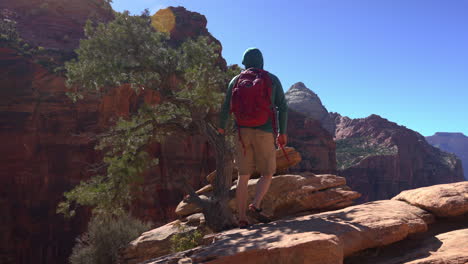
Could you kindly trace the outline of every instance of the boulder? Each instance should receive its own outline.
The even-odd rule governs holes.
[[[405,256],[426,256],[429,252],[429,256],[420,258],[406,263],[409,264],[464,264],[468,263],[468,227],[467,229],[457,230],[441,234],[426,240],[422,242],[424,246],[417,251],[410,252],[406,252]],[[393,264],[400,263],[402,262],[386,262],[385,264]]]
[[[330,174],[316,175],[312,173],[304,173],[301,175],[281,175],[273,177],[269,190],[265,196],[262,205],[265,214],[275,219],[296,214],[302,212],[314,210],[319,211],[342,208],[351,204],[354,199],[358,198],[360,194],[349,189],[346,185],[346,180],[342,177]],[[201,208],[194,204],[190,204],[183,201],[177,206],[176,213],[181,216],[185,216],[195,213],[201,212]],[[255,194],[255,187],[258,179],[250,179],[248,185],[248,201],[252,201]],[[229,203],[231,209],[235,212],[237,211],[236,207],[235,194],[236,186],[232,186],[230,193],[231,199]],[[208,199],[207,196],[202,195],[201,199]]]
[[[286,171],[287,169],[296,165],[302,160],[300,153],[295,149],[292,147],[284,147],[284,153],[281,148],[276,150],[276,156],[277,174],[281,174],[281,173]]]
[[[171,253],[171,238],[177,234],[188,234],[198,230],[204,234],[209,233],[209,229],[205,225],[203,214],[196,214],[191,216],[183,221],[177,220],[155,229],[146,232],[136,239],[130,242],[129,246],[121,250],[119,258],[120,262],[130,264],[139,263],[145,260],[165,255]]]
[[[468,213],[468,181],[461,182],[450,184],[443,184],[420,188],[417,189],[404,191],[392,199],[393,200],[405,201],[412,205],[417,206],[434,214],[439,217],[452,217],[462,215]]]
[[[385,200],[350,207],[336,211],[281,220],[268,224],[255,225],[247,229],[235,229],[214,235],[211,244],[188,251],[151,260],[144,263],[176,263],[180,258],[189,263],[188,257],[193,263],[253,263],[257,264],[266,263],[319,263],[342,264],[344,257],[367,248],[379,247],[399,241],[411,235],[427,231],[427,225],[433,222],[434,218],[430,213],[401,201]]]

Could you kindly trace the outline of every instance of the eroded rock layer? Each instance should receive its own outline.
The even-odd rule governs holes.
[[[336,125],[336,132],[338,175],[346,177],[349,186],[362,194],[361,202],[385,199],[389,199],[404,190],[444,183],[464,181],[463,172],[460,160],[454,155],[443,151],[428,144],[423,136],[416,132],[376,115],[372,115],[366,118],[352,119],[334,113]]]

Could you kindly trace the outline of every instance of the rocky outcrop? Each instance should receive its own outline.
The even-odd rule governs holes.
[[[421,208],[432,213],[438,217],[453,217],[462,215],[468,213],[468,181],[458,183],[437,185],[420,188],[413,190],[404,191],[392,199],[393,200],[405,201],[410,204]]]
[[[90,19],[96,22],[105,22],[111,20],[113,17],[111,6],[105,0],[4,0],[0,2],[0,11],[6,15],[11,19],[17,22],[17,29],[21,37],[26,40],[32,45],[52,49],[56,49],[69,52],[78,47],[80,39],[84,38],[84,34],[83,30],[86,20]]]
[[[222,46],[219,40],[213,37],[207,28],[207,21],[205,16],[198,13],[187,11],[182,5],[177,7],[168,7],[168,8],[159,10],[152,18],[152,25],[159,31],[171,33],[169,43],[175,46],[179,46],[184,41],[189,38],[195,38],[201,36],[205,36],[218,45],[219,49],[217,51],[221,55],[222,51]],[[218,63],[222,68],[226,68],[226,62],[222,56],[220,56]]]
[[[363,195],[358,202],[388,199],[404,190],[444,183],[456,182],[464,180],[461,162],[454,155],[441,151],[427,143],[422,135],[388,120],[376,115],[372,115],[366,118],[352,119],[333,113],[336,124],[336,134],[338,174],[345,177],[350,187]]]
[[[188,257],[195,263],[322,263],[342,263],[344,257],[364,249],[387,245],[403,239],[412,234],[427,231],[427,225],[433,221],[433,217],[423,210],[398,201],[381,201],[370,204],[349,207],[341,210],[277,221],[271,224],[257,225],[247,229],[236,229],[217,234],[210,245],[194,249]],[[147,263],[173,263],[166,258]]]
[[[359,193],[353,191],[347,186],[344,178],[329,174],[320,175],[316,175],[312,173],[301,173],[301,175],[281,175],[273,177],[269,190],[265,196],[262,203],[263,213],[272,219],[279,219],[286,216],[290,216],[309,211],[324,211],[342,208],[351,205],[353,200],[359,197]],[[202,209],[193,204],[182,201],[177,207],[176,212],[179,216],[187,216],[196,213],[201,212]],[[258,179],[250,179],[248,185],[248,200],[251,201],[255,195],[255,187]],[[233,212],[237,212],[235,197],[236,185],[231,188],[230,195],[231,199],[229,205]],[[208,199],[212,193],[204,193],[201,199]],[[252,223],[256,220],[251,219]]]
[[[319,97],[312,91],[305,86],[303,82],[298,82],[291,86],[285,94],[286,99],[288,104],[288,107],[298,112],[303,114],[307,117],[310,117],[320,122],[321,126],[327,130],[333,137],[335,132],[335,122],[330,116],[327,110],[323,105]]]
[[[464,168],[464,176],[468,181],[468,137],[461,133],[456,133],[438,132],[434,134],[436,135],[426,137],[427,142],[436,147],[444,151],[457,155],[460,159],[462,163],[462,167]]]
[[[451,232],[446,230],[444,234],[431,235],[430,229],[436,225],[447,226],[444,221],[448,218],[440,218],[425,210],[402,201],[394,200],[381,200],[334,211],[280,220],[267,224],[255,225],[247,229],[234,229],[206,237],[211,243],[189,250],[143,262],[145,263],[297,263],[326,264],[355,263],[419,263],[465,263],[468,258],[466,247],[468,243],[466,232],[468,225],[468,212],[466,209],[459,220],[458,231]],[[416,262],[395,261],[391,262],[362,262],[363,258],[351,259],[367,249],[383,249],[398,242],[411,241],[418,240],[414,242],[418,247],[420,254],[413,247],[403,251],[394,251],[393,260],[407,260]],[[441,185],[428,192],[422,192],[418,189],[406,192],[413,192],[425,197],[429,200],[443,199],[445,194],[443,190],[449,189],[450,185]],[[468,189],[468,182],[463,182],[454,187],[461,185]],[[456,205],[465,207],[468,201]],[[430,235],[421,239],[424,234]],[[442,262],[448,260],[454,262]],[[415,260],[416,255],[419,259]]]
[[[288,111],[288,145],[293,147],[302,155],[302,161],[295,166],[289,169],[289,173],[297,173],[307,171],[319,174],[336,174],[336,155],[335,151],[336,145],[331,134],[322,127],[319,121],[290,109]]]
[[[129,264],[140,263],[146,260],[171,253],[173,246],[171,240],[175,235],[183,236],[187,236],[197,231],[202,235],[212,233],[206,225],[203,214],[199,213],[180,220],[176,220],[158,228],[146,232],[136,239],[131,242],[128,247],[121,250],[120,255],[120,262]]]
[[[353,200],[359,197],[359,194],[349,189],[344,178],[333,175],[315,175],[311,173],[304,173],[301,175],[284,175],[274,176],[269,190],[265,196],[262,205],[263,213],[273,219],[277,219],[294,216],[299,214],[301,215],[338,209],[351,205]],[[173,235],[182,232],[173,226],[181,223],[177,221],[147,232],[132,242],[126,249],[122,251],[122,259],[124,263],[137,263],[153,258],[168,254],[171,246],[169,239]],[[187,203],[182,201],[176,209],[176,213],[180,215],[182,221],[190,222],[189,219],[194,218],[198,219],[201,211],[196,205]],[[255,194],[255,187],[258,179],[249,180],[248,189],[248,198],[250,202]],[[235,214],[237,211],[235,197],[235,186],[233,186],[230,193],[231,199],[229,203],[231,209]],[[200,197],[207,200],[211,193],[205,194]],[[249,219],[250,223],[255,223],[256,219]],[[206,230],[204,226],[200,225],[201,230]],[[194,230],[193,226],[190,230]]]

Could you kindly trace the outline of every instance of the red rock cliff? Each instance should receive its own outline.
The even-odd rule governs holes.
[[[339,161],[338,175],[346,177],[348,185],[354,190],[362,194],[359,202],[389,199],[404,190],[438,184],[455,182],[464,180],[461,162],[453,155],[443,152],[427,143],[424,137],[418,133],[389,121],[377,115],[372,115],[366,118],[358,119],[351,119],[335,113],[334,117],[336,122],[337,157]]]
[[[111,20],[113,17],[111,6],[103,0],[2,0],[0,3],[0,11],[11,19],[17,21],[17,28],[22,38],[27,40],[31,45],[70,51],[78,47],[80,39],[84,37],[83,27],[88,17],[94,21],[105,22]]]
[[[288,109],[288,145],[294,147],[302,155],[302,161],[297,165],[289,169],[290,172],[302,172],[307,171],[319,174],[336,173],[336,155],[335,151],[336,145],[331,134],[326,129],[321,126],[320,121],[313,119],[291,109]]]
[[[57,204],[63,197],[63,193],[91,175],[90,166],[99,162],[102,156],[94,150],[95,141],[92,136],[108,128],[110,118],[117,116],[128,116],[143,101],[159,102],[157,95],[145,93],[139,97],[127,87],[119,87],[103,98],[88,97],[74,105],[66,95],[65,79],[53,74],[29,58],[20,56],[12,49],[0,47],[0,137],[2,141],[2,154],[0,158],[0,204],[1,208],[0,227],[2,235],[0,242],[0,263],[64,263],[71,252],[75,237],[85,229],[88,215],[83,211],[71,221],[64,220],[62,216],[55,213]],[[147,184],[148,193],[133,212],[137,215],[155,222],[165,222],[175,218],[174,209],[183,194],[169,184],[176,173],[191,171],[192,182],[197,188],[207,174],[214,169],[214,160],[205,139],[199,136],[182,139],[167,138],[164,142],[150,146],[151,153],[160,159],[160,165],[146,176],[150,179],[155,175],[159,176],[158,181],[153,180]],[[65,51],[77,47],[79,38],[83,37],[82,26],[90,10],[96,10],[97,1],[48,1],[48,3],[61,4],[66,9],[61,12],[51,11],[50,6],[42,6],[44,10],[36,14],[36,24],[25,18],[29,9],[41,5],[44,1],[15,1],[0,2],[3,13],[16,20],[21,37],[32,45],[40,45],[50,48],[58,48]],[[64,34],[69,31],[72,41],[66,42],[53,39],[50,34]],[[101,10],[104,15],[101,19],[107,19],[107,10]],[[191,12],[178,8],[180,14],[184,10],[189,18]]]

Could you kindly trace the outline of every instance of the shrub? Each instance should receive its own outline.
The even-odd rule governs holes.
[[[150,229],[150,224],[144,223],[137,219],[128,215],[124,215],[117,218],[114,218],[93,217],[89,222],[87,232],[78,238],[69,260],[71,264],[90,264],[88,263],[99,264],[116,263],[118,256],[118,252],[119,248],[126,246],[129,242],[138,237],[141,233]]]
[[[370,138],[364,137],[359,137],[355,138],[349,138],[336,141],[336,148],[337,168],[340,170],[344,170],[357,164],[366,158],[370,156],[385,155],[396,155],[398,151],[397,146],[388,147],[383,145],[375,144],[371,143]]]
[[[184,251],[189,249],[194,248],[200,245],[202,241],[203,235],[201,231],[199,230],[192,231],[188,231],[186,227],[184,226],[179,226],[179,231],[181,232],[175,235],[170,239],[171,243],[171,249],[174,253],[177,252]]]

